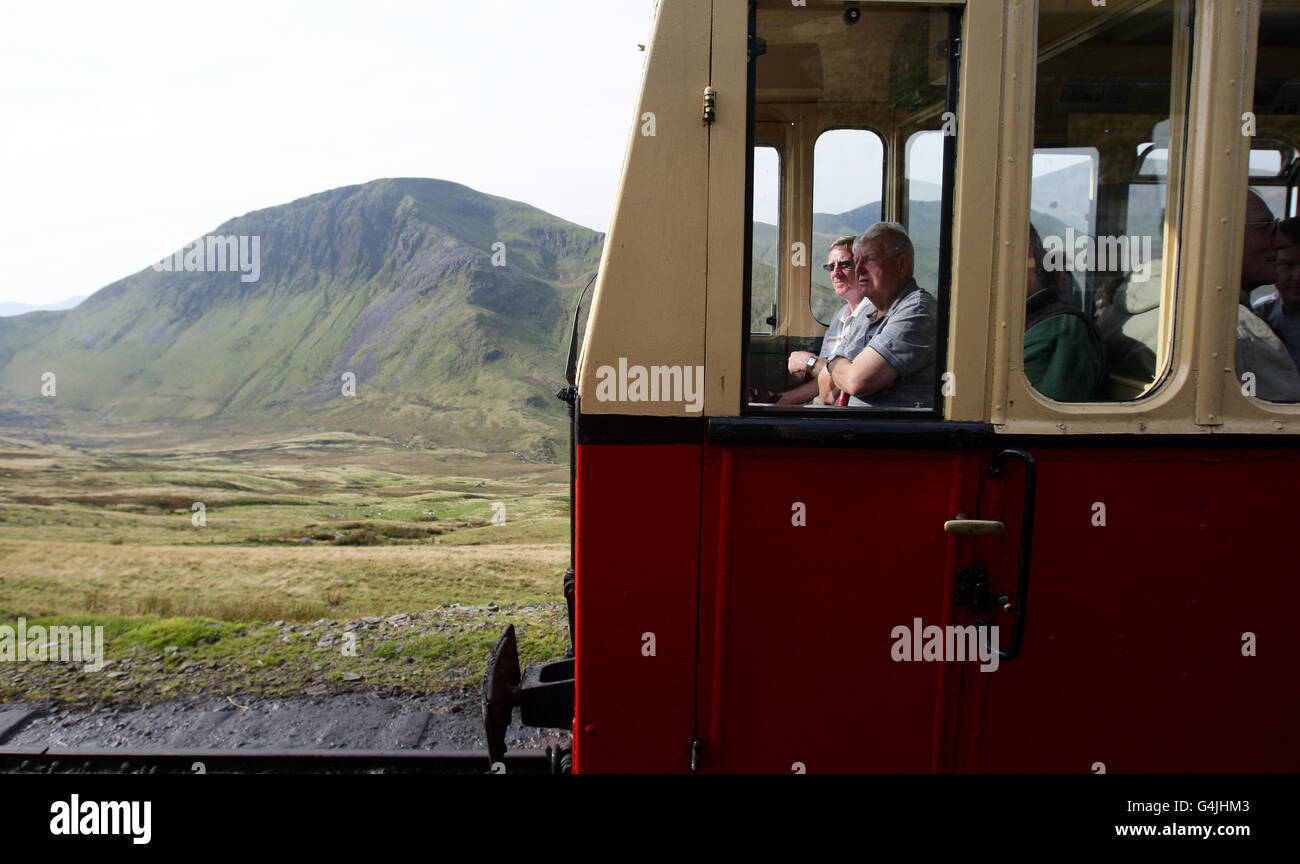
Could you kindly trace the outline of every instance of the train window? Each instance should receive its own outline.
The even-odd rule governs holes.
[[[1244,395],[1270,402],[1300,403],[1300,222],[1296,221],[1297,141],[1300,136],[1300,62],[1294,49],[1300,34],[1300,5],[1293,0],[1265,0],[1262,6],[1252,116],[1253,136],[1248,172],[1250,186],[1247,195],[1239,304],[1237,314],[1235,369]]]
[[[1297,169],[1296,149],[1282,140],[1254,138],[1252,142],[1248,171],[1249,181],[1253,190],[1262,198],[1272,214],[1280,220],[1296,216],[1295,173]],[[1258,293],[1266,290],[1271,291],[1273,285],[1258,289],[1252,300],[1259,300]]]
[[[1148,142],[1139,146],[1139,168],[1135,179],[1152,181],[1166,178],[1168,170],[1168,146],[1157,147],[1154,143]]]
[[[903,197],[905,204],[904,221],[916,251],[916,280],[924,289],[933,292],[939,283],[939,270],[944,134],[939,130],[923,130],[910,135],[906,146],[904,168],[905,191]]]
[[[1178,213],[1169,192],[1179,166],[1185,118],[1186,83],[1174,87],[1175,40],[1181,38],[1173,0],[1151,3],[1115,2],[1107,6],[1046,4],[1040,9],[1033,162],[1030,209],[1023,370],[1030,384],[1042,395],[1063,402],[1130,401],[1151,391],[1166,369],[1172,339],[1172,266],[1165,263],[1166,236],[1177,233]]]
[[[1248,175],[1253,180],[1258,178],[1277,179],[1282,177],[1282,171],[1285,164],[1282,150],[1273,146],[1271,142],[1267,142],[1262,149],[1258,144],[1253,144],[1249,160]]]
[[[810,271],[808,313],[782,316],[787,354],[773,357],[762,335],[746,342],[746,370],[751,407],[767,411],[773,404],[795,408],[838,406],[868,411],[934,415],[940,390],[938,370],[944,366],[950,247],[961,10],[909,5],[862,5],[847,15],[842,5],[760,2],[755,5],[755,35],[764,48],[754,59],[753,121],[757,132],[766,123],[790,123],[793,146],[786,212],[799,216],[786,245],[808,238],[803,265]],[[835,241],[852,235],[863,242],[834,248]],[[797,262],[786,273],[800,273]]]
[[[833,243],[849,235],[859,236],[881,219],[885,169],[883,141],[876,132],[860,129],[831,129],[820,134],[814,147],[813,216],[813,245],[809,255],[818,259],[829,252]],[[812,266],[811,308],[814,318],[823,325],[830,325],[845,304],[834,288],[832,276],[823,267]]]
[[[756,334],[775,334],[778,322],[779,275],[778,252],[781,243],[780,194],[780,158],[775,146],[756,146],[754,153],[753,242],[751,279],[750,332]]]
[[[1031,210],[1040,234],[1063,235],[1072,228],[1078,236],[1090,235],[1096,223],[1096,199],[1100,154],[1096,147],[1075,147],[1061,148],[1041,147],[1035,149],[1032,161],[1032,177]],[[1148,155],[1146,160],[1149,166],[1151,161]]]

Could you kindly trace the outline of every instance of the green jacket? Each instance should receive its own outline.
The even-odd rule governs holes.
[[[1024,371],[1030,382],[1042,395],[1063,402],[1082,402],[1097,398],[1106,378],[1106,369],[1101,339],[1093,322],[1081,311],[1061,301],[1052,289],[1043,289],[1027,300],[1024,360]]]

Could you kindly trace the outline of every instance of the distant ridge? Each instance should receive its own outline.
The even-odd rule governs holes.
[[[14,316],[36,311],[59,311],[74,308],[89,295],[84,295],[70,298],[50,304],[36,305],[14,302],[0,302],[0,317]]]
[[[332,190],[233,219],[210,232],[223,238],[260,237],[258,281],[246,281],[233,265],[220,272],[159,272],[152,266],[101,289],[72,310],[0,319],[0,389],[22,401],[41,400],[42,374],[56,373],[56,403],[129,420],[234,420],[249,428],[324,426],[392,438],[409,446],[437,445],[520,451],[534,460],[553,460],[564,455],[564,414],[554,394],[561,377],[571,302],[597,268],[604,236],[516,201],[483,194],[459,184],[429,179],[386,179]]]

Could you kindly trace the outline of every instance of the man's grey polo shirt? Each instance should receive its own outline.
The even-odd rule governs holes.
[[[841,342],[835,354],[853,359],[867,346],[874,350],[896,370],[899,377],[889,389],[872,394],[865,399],[850,396],[849,406],[899,409],[932,408],[935,383],[935,358],[937,330],[937,302],[912,279],[887,312],[867,327],[850,329]]]

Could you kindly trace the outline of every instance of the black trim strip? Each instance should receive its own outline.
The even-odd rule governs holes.
[[[979,423],[892,421],[877,419],[808,418],[799,416],[779,418],[710,418],[707,438],[713,445],[893,450],[948,449],[968,450],[1019,447],[1030,451],[1041,450],[1293,450],[1300,451],[1300,435],[1202,433],[1182,435],[1158,435],[1093,433],[1034,435],[998,433],[991,425]]]
[[[933,383],[932,403],[936,419],[942,416],[944,401],[943,387],[945,374],[950,371],[949,338],[952,281],[955,253],[952,241],[956,182],[957,135],[945,135],[943,140],[940,241],[936,293],[938,309],[935,356],[942,359],[942,368],[936,362],[936,379]],[[960,93],[962,26],[962,8],[951,8],[949,12],[949,30],[947,48],[946,110],[956,116],[960,116]]]
[[[757,6],[751,2],[748,13],[747,38],[748,63],[747,61],[745,180],[744,207],[745,231],[743,241],[742,282],[742,317],[741,321],[742,349],[741,393],[747,393],[749,385],[750,320],[752,299],[753,257],[753,211],[755,159],[756,63],[759,56],[759,44],[756,30]],[[777,282],[778,315],[780,298],[779,292],[780,282],[778,275]],[[778,248],[782,248],[783,237],[778,233]],[[712,142],[710,137],[710,161],[714,158],[711,147]],[[778,217],[778,232],[780,232],[782,219]],[[782,198],[778,194],[778,208]],[[778,264],[783,259],[778,255]]]
[[[580,444],[637,445],[686,444],[701,446],[707,442],[706,419],[701,417],[672,417],[580,414],[577,421],[577,439]]]
[[[1088,433],[1051,435],[997,435],[998,446],[1017,447],[1031,451],[1040,450],[1139,450],[1151,451],[1172,450],[1294,450],[1300,452],[1300,436],[1294,435],[1209,433],[1178,435],[1159,435]]]
[[[1179,435],[1108,434],[1104,433],[1031,435],[998,433],[991,424],[902,420],[790,417],[719,417],[709,418],[578,414],[577,441],[585,445],[663,445],[667,444],[824,449],[939,450],[971,450],[1018,447],[1032,452],[1042,450],[1126,450],[1149,451],[1174,450],[1300,450],[1300,435],[1207,433]]]
[[[992,427],[985,424],[905,421],[891,422],[873,419],[849,420],[838,418],[808,418],[804,417],[770,418],[710,418],[708,428],[708,439],[711,444],[727,446],[786,446],[816,448],[888,449],[950,449],[971,450],[994,447],[995,434]]]

